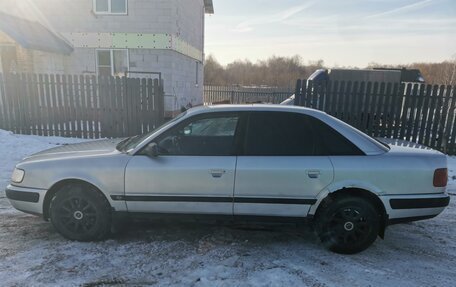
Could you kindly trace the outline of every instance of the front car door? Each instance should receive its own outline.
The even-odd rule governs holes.
[[[235,113],[210,113],[202,115],[198,115],[186,120],[160,135],[149,144],[154,143],[158,145],[159,154],[156,158],[145,155],[136,155],[131,159],[126,168],[125,179],[125,194],[128,210],[132,212],[198,214],[216,214],[233,215],[233,195],[236,159],[234,147],[236,135],[240,120],[240,115]]]
[[[251,112],[246,123],[245,140],[237,163],[234,202],[234,215],[301,217],[306,216],[311,205],[315,203],[317,195],[333,181],[333,167],[328,156],[317,154],[318,147],[307,115],[297,113],[281,112]]]

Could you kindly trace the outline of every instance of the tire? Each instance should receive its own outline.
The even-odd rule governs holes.
[[[321,210],[317,213],[316,220],[316,231],[322,243],[330,250],[336,253],[345,254],[354,254],[363,251],[373,244],[378,235],[380,226],[380,216],[377,210],[369,201],[362,198],[354,197],[337,197],[333,200],[324,202]]]
[[[64,237],[70,240],[83,241],[81,242],[98,241],[103,240],[110,234],[111,226],[111,206],[104,196],[95,188],[89,185],[76,184],[65,186],[55,194],[50,203],[50,220],[55,229]]]

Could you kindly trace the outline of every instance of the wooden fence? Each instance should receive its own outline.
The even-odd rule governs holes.
[[[419,84],[401,84],[361,82],[328,82],[324,84],[316,84],[306,80],[298,80],[295,91],[296,97],[295,104],[321,110],[342,120],[374,137],[380,137],[393,138],[415,142],[431,147],[450,154],[456,154],[456,87]]]
[[[0,74],[0,128],[23,134],[88,138],[101,138],[124,137],[148,132],[163,122],[164,112],[163,85],[157,80],[128,78],[64,75],[20,74]]]
[[[260,103],[269,103],[278,104],[280,103],[292,95],[294,91],[292,89],[280,88],[244,87],[225,86],[204,86],[204,103],[209,105],[216,104],[237,104]]]

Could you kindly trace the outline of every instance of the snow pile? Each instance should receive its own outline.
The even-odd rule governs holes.
[[[388,227],[385,240],[377,240],[373,246],[363,253],[351,256],[336,255],[325,250],[308,228],[249,226],[229,226],[165,221],[134,224],[128,232],[105,242],[93,243],[72,242],[65,240],[54,231],[51,224],[39,218],[14,210],[0,193],[0,276],[3,286],[125,286],[328,286],[454,286],[456,253],[456,205],[454,196],[450,207],[436,219]],[[80,139],[71,139],[17,135],[0,130],[0,190],[4,190],[16,163],[27,155],[62,144],[80,142]],[[448,157],[450,177],[456,176],[456,157]],[[450,188],[456,193],[456,178],[450,181]]]
[[[78,139],[55,137],[42,137],[38,136],[16,135],[11,132],[2,130],[0,128],[0,195],[4,194],[4,188],[9,180],[16,163],[22,160],[24,157],[40,151],[64,144],[77,143],[84,140]]]

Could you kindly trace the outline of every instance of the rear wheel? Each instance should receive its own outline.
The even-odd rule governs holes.
[[[380,226],[380,217],[374,206],[368,201],[362,198],[352,197],[338,197],[331,201],[323,203],[322,209],[318,213],[316,219],[316,230],[321,241],[333,252],[344,254],[352,254],[360,252],[366,249],[376,240]]]
[[[70,240],[85,241],[96,241],[104,239],[109,235],[111,227],[111,206],[104,196],[95,188],[89,185],[69,185],[64,187],[59,191],[55,195],[51,201],[50,208],[50,218],[54,227],[61,235]]]

